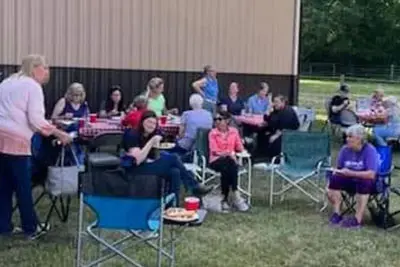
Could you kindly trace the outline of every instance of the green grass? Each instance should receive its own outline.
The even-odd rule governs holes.
[[[358,231],[352,231],[330,228],[327,224],[329,212],[318,213],[314,204],[294,190],[283,202],[277,201],[273,208],[269,208],[267,200],[268,184],[268,177],[266,173],[255,172],[253,180],[253,207],[248,214],[210,214],[203,226],[199,228],[191,228],[184,232],[177,246],[177,266],[205,266],[220,267],[250,266],[254,267],[277,266],[307,267],[360,266],[366,267],[380,266],[391,267],[400,266],[399,250],[400,244],[400,231],[386,232],[373,226],[367,215],[366,220],[367,226]],[[18,238],[8,239],[0,239],[0,266],[11,267],[39,267],[56,266],[67,267],[72,266],[75,253],[74,245],[77,221],[77,200],[74,201],[70,220],[65,224],[60,223],[54,216],[52,223],[54,229],[40,241],[30,242]],[[337,83],[306,80],[301,80],[300,105],[323,106],[322,99],[335,91]],[[357,95],[367,95],[376,86],[372,84],[350,83],[353,92]],[[145,249],[131,250],[130,254],[134,252],[144,261],[145,266],[153,266],[152,251]],[[127,266],[116,260],[102,266]],[[397,87],[387,86],[387,92],[397,93]],[[39,211],[45,211],[46,203],[41,204]],[[333,144],[334,157],[338,149],[337,145]],[[394,182],[400,178],[395,170]],[[400,158],[396,153],[395,160]]]

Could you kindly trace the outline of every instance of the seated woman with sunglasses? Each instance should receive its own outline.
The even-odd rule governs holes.
[[[179,157],[177,155],[166,152],[161,152],[157,149],[163,137],[157,132],[157,116],[155,112],[151,111],[146,111],[142,115],[138,129],[130,129],[126,131],[123,140],[123,147],[126,153],[122,161],[124,167],[138,174],[151,174],[167,178],[170,184],[170,191],[176,194],[177,199],[179,196],[181,182],[192,194],[199,196],[205,195],[212,191],[213,187],[205,186],[198,183],[191,172],[187,171]]]
[[[225,111],[219,111],[214,119],[215,123],[215,128],[212,129],[209,134],[210,168],[220,173],[221,175],[221,189],[222,193],[221,210],[226,212],[230,210],[230,206],[228,198],[229,196],[229,192],[232,191],[232,196],[231,203],[233,207],[240,211],[247,211],[249,207],[241,196],[238,190],[238,177],[239,167],[236,155],[236,152],[242,152],[244,149],[238,130],[229,126],[230,119],[231,117],[229,113]]]

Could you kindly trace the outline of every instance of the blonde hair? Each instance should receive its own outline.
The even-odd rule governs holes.
[[[144,95],[146,96],[144,97],[149,97],[150,91],[156,89],[163,84],[164,84],[164,80],[161,78],[157,77],[153,77],[147,84],[146,91]]]
[[[84,102],[86,98],[86,94],[84,86],[80,83],[74,82],[68,88],[64,97],[69,102],[71,102],[73,99],[73,94],[76,93],[81,93],[81,98],[80,103],[82,103]]]
[[[33,78],[33,69],[39,66],[47,66],[46,60],[44,56],[36,54],[30,54],[22,59],[20,70],[16,73],[13,74],[12,77],[19,76],[27,76]]]

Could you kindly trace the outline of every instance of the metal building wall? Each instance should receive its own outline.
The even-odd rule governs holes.
[[[188,96],[191,92],[190,83],[201,75],[199,71],[206,64],[214,64],[220,72],[219,78],[221,87],[226,88],[230,81],[238,81],[247,94],[254,90],[254,85],[263,80],[269,81],[274,91],[284,93],[295,101],[297,71],[297,47],[296,24],[297,0],[96,0],[0,0],[0,70],[4,76],[15,69],[23,56],[32,53],[45,54],[52,68],[52,79],[46,90],[47,103],[49,107],[62,95],[69,83],[79,80],[87,87],[89,104],[97,108],[99,102],[104,98],[108,87],[113,84],[123,85],[126,95],[130,99],[144,88],[147,80],[154,75],[158,75],[166,79],[166,87],[169,105],[186,106]]]

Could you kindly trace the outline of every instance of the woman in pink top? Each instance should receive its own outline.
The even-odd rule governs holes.
[[[232,199],[231,203],[233,207],[240,211],[247,211],[249,207],[241,196],[238,190],[238,163],[236,155],[236,152],[240,152],[244,150],[241,138],[237,129],[229,126],[230,120],[231,118],[229,113],[225,111],[219,111],[214,119],[215,123],[215,127],[209,132],[210,168],[220,173],[221,175],[221,188],[222,194],[221,211],[230,211],[230,203],[228,198],[230,190],[232,190]]]
[[[12,233],[14,229],[11,221],[12,215],[12,196],[15,191],[22,223],[22,229],[27,236],[32,239],[42,234],[42,227],[38,227],[36,214],[34,210],[32,197],[30,164],[31,150],[31,139],[34,132],[38,132],[46,136],[53,135],[59,138],[63,144],[69,143],[71,139],[69,135],[56,129],[45,120],[44,98],[41,85],[47,82],[49,78],[49,70],[44,58],[38,55],[30,55],[23,59],[20,71],[0,83],[0,235],[7,235]]]

